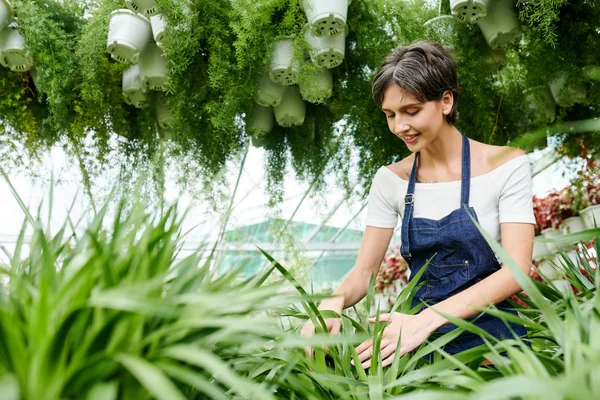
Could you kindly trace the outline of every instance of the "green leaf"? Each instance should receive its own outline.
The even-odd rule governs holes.
[[[160,369],[149,362],[141,358],[121,353],[115,356],[115,360],[123,365],[138,381],[150,394],[160,400],[185,400],[185,396],[179,391],[175,385]]]

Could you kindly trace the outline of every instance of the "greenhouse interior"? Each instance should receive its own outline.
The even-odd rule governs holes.
[[[451,400],[466,399],[600,399],[600,67],[600,0],[0,0],[0,398],[4,400],[353,399]]]

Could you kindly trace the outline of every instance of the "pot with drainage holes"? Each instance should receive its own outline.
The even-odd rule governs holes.
[[[147,17],[153,16],[159,13],[158,7],[157,6],[155,0],[125,0],[126,6],[131,10],[137,13],[139,13]]]
[[[351,0],[299,0],[300,7],[304,10],[305,14],[315,36],[334,36],[344,32],[346,28],[348,10],[348,6],[351,4]]]
[[[321,37],[315,36],[311,29],[309,24],[306,24],[303,29],[302,33],[309,45],[309,52],[312,63],[321,68],[334,68],[338,66],[343,62],[345,55],[345,44],[348,33],[347,27],[344,31],[344,33],[334,36],[323,36]]]
[[[122,79],[122,90],[126,103],[137,108],[142,108],[146,100],[147,89],[143,85],[141,77],[140,67],[137,63],[124,71]]]
[[[26,46],[23,36],[18,32],[17,28],[13,23],[0,32],[0,63],[5,67],[17,72],[28,71],[33,65],[33,61]]]
[[[522,35],[519,19],[514,9],[517,0],[489,0],[487,6],[487,13],[486,17],[476,21],[485,38],[489,46],[494,49],[506,46]]]
[[[0,0],[0,31],[1,31],[6,27],[10,24],[9,23],[13,20],[14,15],[14,11],[11,4],[8,0]]]
[[[254,136],[262,136],[267,134],[271,132],[274,126],[274,112],[272,107],[266,107],[256,104],[251,114],[248,116],[246,126],[246,132]]]
[[[285,88],[283,85],[273,82],[269,76],[266,72],[262,77],[258,85],[257,92],[256,102],[264,107],[273,106],[280,104]]]
[[[166,20],[162,14],[158,14],[150,17],[151,26],[154,39],[158,47],[164,48],[164,38],[166,26],[167,25]]]
[[[293,85],[298,82],[298,77],[301,67],[299,62],[294,59],[294,40],[290,37],[285,37],[276,42],[271,61],[269,74],[272,81],[286,86]]]
[[[479,20],[485,17],[487,12],[487,6],[488,0],[450,0],[451,11],[454,18],[459,21],[465,23],[474,23]]]
[[[166,90],[166,80],[169,73],[167,65],[167,60],[162,49],[159,48],[156,44],[152,43],[145,50],[140,57],[140,65],[141,77],[143,85],[151,90],[162,91]]]
[[[275,119],[280,126],[284,127],[301,126],[304,122],[306,111],[306,105],[302,99],[296,87],[292,86],[287,86],[281,102],[278,106],[274,107]]]
[[[114,10],[110,15],[110,19],[107,43],[107,51],[113,59],[119,62],[127,64],[137,64],[139,60],[140,55],[150,43],[152,38],[152,33],[150,21],[143,16],[126,9]]]

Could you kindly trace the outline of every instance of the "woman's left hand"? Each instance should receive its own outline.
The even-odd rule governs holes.
[[[436,328],[433,319],[429,318],[428,313],[423,313],[411,315],[396,312],[391,314],[380,314],[379,320],[385,322],[390,321],[389,325],[384,329],[380,347],[382,363],[382,366],[385,367],[392,364],[397,348],[399,335],[400,337],[400,356],[414,349],[423,343]],[[356,349],[360,361],[363,368],[368,368],[371,364],[371,360],[373,353],[373,343],[371,339],[360,344]],[[369,321],[374,322],[376,318],[370,318]]]

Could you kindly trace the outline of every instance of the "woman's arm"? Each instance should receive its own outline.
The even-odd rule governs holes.
[[[392,237],[394,230],[393,228],[380,228],[367,226],[364,233],[356,263],[354,267],[333,294],[334,297],[325,300],[320,304],[319,309],[333,310],[339,313],[345,308],[352,306],[361,300],[367,293],[370,280],[372,274],[377,275],[379,268],[384,257]]]
[[[480,313],[478,308],[486,308],[490,302],[496,304],[521,291],[522,290],[509,269],[504,264],[501,269],[478,283],[422,312],[422,317],[427,318],[434,330],[449,322],[434,310],[456,317],[464,319]],[[501,242],[503,248],[525,273],[529,274],[532,255],[534,232],[534,225],[527,223],[501,223]]]

